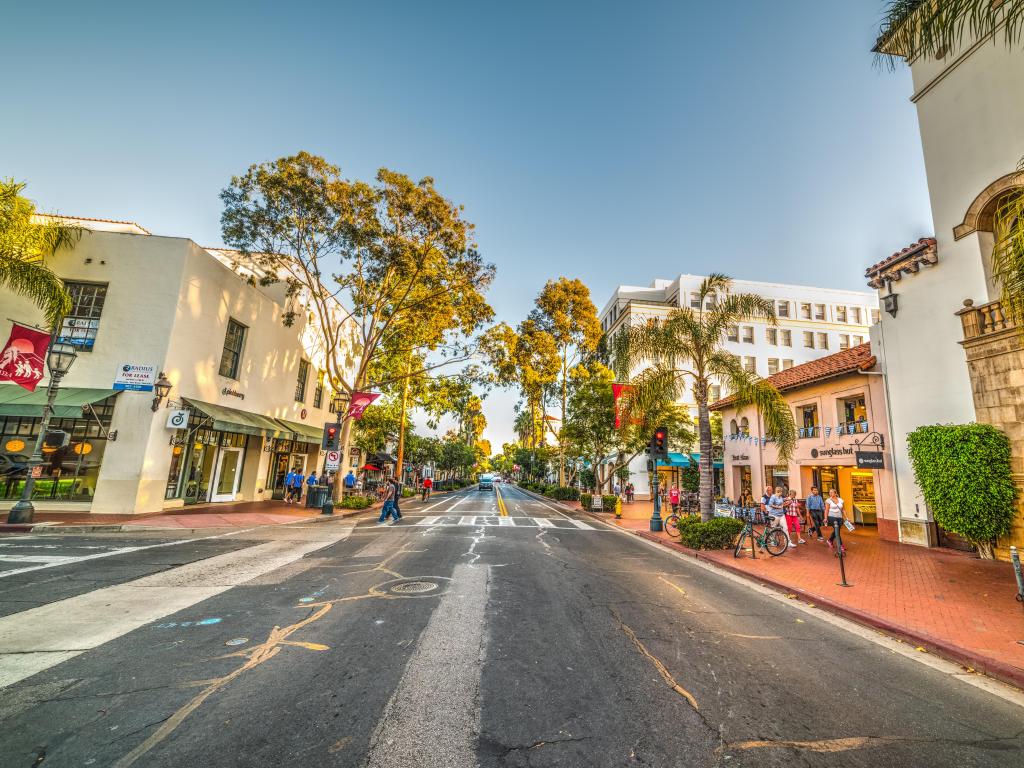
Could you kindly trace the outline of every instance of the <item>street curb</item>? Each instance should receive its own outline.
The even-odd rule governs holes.
[[[1024,670],[984,655],[978,655],[944,640],[833,601],[777,580],[754,574],[732,565],[706,556],[701,552],[664,539],[647,531],[626,530],[608,523],[588,512],[583,512],[589,517],[625,533],[634,535],[684,555],[709,566],[720,569],[780,592],[864,626],[877,630],[898,640],[910,643],[949,661],[1020,689],[1024,691]]]

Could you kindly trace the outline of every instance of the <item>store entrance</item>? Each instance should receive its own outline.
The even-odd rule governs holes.
[[[242,449],[238,448],[226,448],[222,450],[213,484],[213,491],[210,500],[215,502],[234,501],[236,496],[241,475]]]
[[[205,443],[197,443],[192,446],[188,465],[186,469],[187,473],[183,491],[183,499],[185,504],[193,504],[208,500],[210,482],[213,478],[214,462],[218,446]]]
[[[285,481],[288,473],[293,470],[304,474],[306,455],[290,452],[276,452],[270,466],[271,475],[268,479],[268,483],[271,487],[271,499],[276,500],[284,500],[286,493]]]

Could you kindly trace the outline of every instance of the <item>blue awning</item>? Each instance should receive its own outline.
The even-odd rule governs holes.
[[[689,453],[690,458],[694,465],[698,465],[700,461],[700,453]],[[714,469],[724,469],[724,463],[721,461],[715,461],[712,465]]]
[[[685,454],[680,453],[670,452],[668,454],[668,461],[659,461],[659,466],[685,467],[689,465],[689,462]]]

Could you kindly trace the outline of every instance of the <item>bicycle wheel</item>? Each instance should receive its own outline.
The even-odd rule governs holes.
[[[766,530],[764,539],[765,543],[765,547],[771,556],[778,556],[787,551],[789,544],[789,539],[786,533],[777,527],[772,527]]]
[[[671,537],[675,538],[679,537],[679,525],[680,519],[678,515],[673,513],[666,517],[663,524],[664,529]]]
[[[744,544],[749,532],[745,527],[740,533],[737,540],[734,551],[734,557],[739,558],[744,549]]]

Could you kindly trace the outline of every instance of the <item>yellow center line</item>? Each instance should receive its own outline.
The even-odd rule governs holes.
[[[496,495],[496,498],[500,513],[501,516],[508,516],[508,512],[503,499],[500,492],[498,484],[494,484],[494,491]]]

